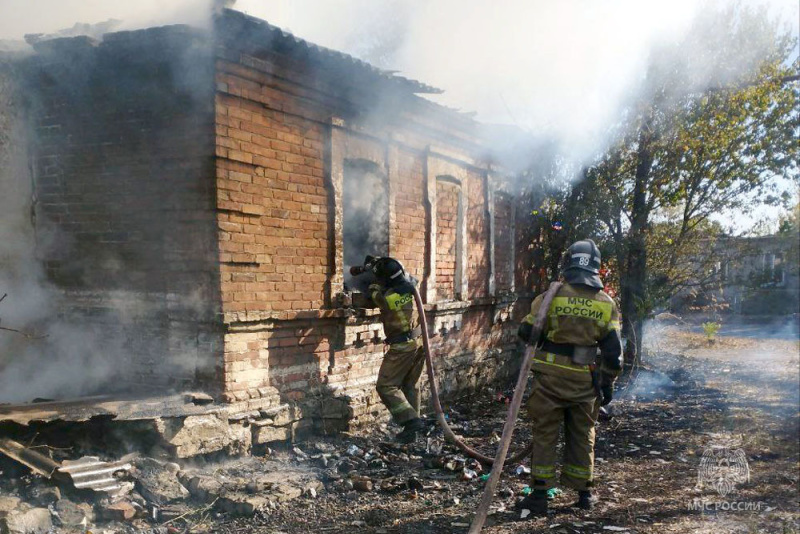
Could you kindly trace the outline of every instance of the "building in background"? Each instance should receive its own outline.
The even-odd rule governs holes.
[[[797,251],[798,246],[797,235],[792,233],[758,237],[726,239],[721,246],[725,248],[724,260],[720,262],[718,276],[720,287],[720,299],[728,305],[733,313],[748,315],[782,315],[800,312],[800,277],[798,272]]]
[[[794,231],[759,237],[722,237],[715,242],[711,256],[696,259],[699,271],[697,278],[704,277],[672,298],[671,308],[676,311],[714,311],[739,315],[788,315],[800,312],[800,281],[798,261],[798,236]],[[714,258],[714,263],[709,265],[708,258]]]

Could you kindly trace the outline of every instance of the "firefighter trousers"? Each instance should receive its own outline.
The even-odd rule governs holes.
[[[376,387],[378,393],[382,401],[389,411],[394,421],[401,425],[419,417],[420,401],[419,387],[418,383],[425,364],[424,350],[420,338],[408,342],[391,345],[389,349],[384,356],[379,372]]]
[[[532,472],[532,489],[551,489],[555,484],[557,455],[556,450],[561,425],[563,422],[565,440],[563,464],[560,481],[562,485],[578,490],[589,490],[593,483],[594,446],[595,442],[595,425],[599,409],[599,401],[593,386],[590,382],[572,380],[561,376],[536,373],[533,378],[533,385],[528,404],[528,412],[533,424],[531,474]]]

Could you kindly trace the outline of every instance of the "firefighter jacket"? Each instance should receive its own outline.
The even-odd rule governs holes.
[[[385,342],[393,346],[400,344],[413,343],[420,336],[419,321],[419,316],[414,302],[413,287],[410,282],[404,280],[388,288],[376,283],[369,286],[369,293],[373,301],[379,307],[384,330]]]
[[[542,334],[541,347],[534,356],[533,370],[544,374],[555,375],[582,382],[591,382],[595,363],[578,363],[575,357],[577,350],[596,354],[596,349],[600,348],[600,355],[596,363],[602,374],[603,383],[611,385],[621,370],[621,359],[622,349],[618,308],[614,300],[603,291],[581,284],[565,283],[558,291],[551,304]],[[542,293],[533,301],[530,314],[525,317],[519,331],[520,337],[531,343],[538,341],[529,339],[532,327],[544,296]]]

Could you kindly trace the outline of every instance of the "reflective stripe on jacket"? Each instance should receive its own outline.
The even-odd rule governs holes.
[[[419,319],[414,300],[413,289],[408,283],[402,283],[388,289],[378,284],[372,284],[369,288],[370,296],[381,312],[381,318],[384,328],[384,335],[386,339],[409,333],[419,326]]]
[[[548,311],[545,333],[546,339],[553,343],[580,346],[599,346],[601,352],[600,369],[612,379],[621,371],[621,352],[619,313],[615,301],[603,291],[583,285],[565,283],[559,290],[552,302]],[[592,381],[588,366],[574,364],[570,357],[540,351],[536,353],[533,369],[548,374],[553,374],[581,381]],[[544,295],[540,295],[532,303],[531,312],[523,321],[533,325]]]

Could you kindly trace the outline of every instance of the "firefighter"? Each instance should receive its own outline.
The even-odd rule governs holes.
[[[544,515],[547,511],[547,490],[554,487],[556,478],[556,449],[560,426],[564,424],[565,447],[560,483],[578,491],[579,497],[574,506],[591,511],[598,499],[592,494],[595,432],[595,425],[600,407],[611,402],[614,382],[621,369],[622,344],[619,329],[619,314],[615,301],[602,290],[604,286],[599,277],[602,256],[593,240],[582,240],[571,245],[562,258],[561,271],[563,282],[549,308],[540,340],[530,339],[533,324],[544,295],[540,295],[533,301],[530,314],[525,317],[517,334],[527,343],[540,344],[533,361],[533,383],[528,405],[528,412],[533,424],[532,475],[532,493],[519,503],[518,508],[530,510],[532,515]]]
[[[388,347],[378,374],[376,386],[377,392],[395,422],[404,428],[395,438],[402,443],[412,443],[425,426],[419,416],[420,404],[419,380],[425,364],[425,359],[418,314],[414,300],[414,280],[406,274],[401,263],[391,257],[375,258],[367,256],[364,267],[351,267],[351,274],[357,275],[370,270],[375,277],[375,282],[369,286],[369,295],[380,310],[385,336],[384,342]]]

